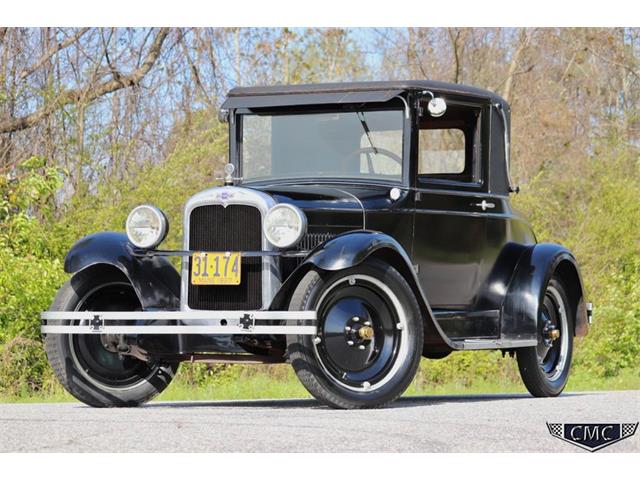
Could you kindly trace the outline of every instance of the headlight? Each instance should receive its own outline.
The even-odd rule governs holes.
[[[126,222],[126,232],[129,239],[132,244],[140,248],[149,249],[155,247],[163,241],[168,231],[168,222],[166,217],[162,211],[155,207],[150,205],[141,205],[134,208],[129,215]]]
[[[264,233],[268,241],[277,248],[285,248],[294,245],[300,241],[306,230],[307,223],[306,217],[302,211],[293,205],[287,204],[277,204],[268,211],[264,221]]]

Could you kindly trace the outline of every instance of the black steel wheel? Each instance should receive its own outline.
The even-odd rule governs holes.
[[[45,347],[51,365],[56,375],[66,390],[79,400],[93,407],[114,407],[137,406],[151,399],[167,387],[178,368],[178,364],[166,364],[161,362],[145,361],[129,354],[122,354],[117,350],[118,339],[110,335],[90,335],[50,334],[45,337]],[[136,311],[142,309],[133,288],[124,275],[114,270],[91,270],[78,273],[62,286],[50,308],[53,311]]]
[[[340,272],[322,274],[311,270],[303,279],[293,295],[290,305],[290,310],[318,310],[318,335],[314,337],[306,335],[288,336],[288,351],[291,362],[300,380],[312,395],[324,403],[337,408],[357,408],[378,407],[390,402],[402,394],[412,380],[421,357],[423,334],[420,310],[412,291],[406,281],[393,267],[378,261],[368,261],[360,265]]]
[[[553,277],[547,285],[544,297],[539,309],[538,328],[538,344],[533,347],[522,348],[517,350],[517,360],[521,376],[526,387],[531,394],[537,397],[547,397],[559,395],[567,384],[572,357],[574,328],[574,315],[570,308],[565,289],[560,279]]]

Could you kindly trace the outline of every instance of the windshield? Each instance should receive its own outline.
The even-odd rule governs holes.
[[[399,110],[366,110],[346,112],[278,115],[274,114],[242,114],[241,160],[243,181],[256,181],[278,179],[337,178],[378,180],[400,182],[402,177],[403,112]]]

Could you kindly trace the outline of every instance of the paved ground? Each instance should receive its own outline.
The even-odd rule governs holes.
[[[550,436],[545,423],[594,422],[636,422],[640,420],[640,391],[572,393],[553,399],[535,399],[527,395],[487,395],[414,397],[402,399],[386,409],[363,411],[341,411],[325,408],[310,400],[151,403],[143,408],[110,410],[89,408],[79,404],[0,404],[0,451],[77,452],[166,452],[175,451],[326,452],[365,451],[418,452],[519,451],[578,452],[582,450]],[[640,451],[640,430],[633,436],[601,451],[606,452]]]

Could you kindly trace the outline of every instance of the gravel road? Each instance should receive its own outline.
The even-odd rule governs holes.
[[[311,400],[232,401],[216,402],[154,402],[137,409],[93,409],[77,403],[55,404],[0,404],[0,452],[158,452],[187,451],[230,452],[349,452],[448,452],[515,451],[580,452],[584,451],[549,435],[546,423],[571,423],[636,422],[640,420],[640,390],[619,392],[567,393],[557,398],[539,399],[521,394],[413,397],[404,398],[384,410],[344,411],[328,409]],[[600,452],[640,452],[640,430],[632,437],[606,448]]]

